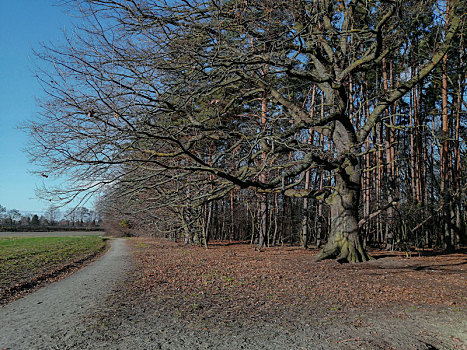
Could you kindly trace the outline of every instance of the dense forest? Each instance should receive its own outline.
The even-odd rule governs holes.
[[[62,46],[45,45],[37,54],[41,61],[37,74],[49,96],[41,101],[42,114],[25,126],[31,137],[31,159],[42,167],[38,173],[69,178],[68,188],[52,189],[45,196],[62,202],[99,196],[98,209],[109,229],[130,235],[145,234],[207,245],[209,240],[247,240],[261,247],[282,244],[318,245],[323,247],[316,259],[331,257],[344,261],[367,261],[366,246],[400,249],[411,247],[457,248],[466,243],[467,104],[466,99],[466,2],[455,0],[440,1],[232,0],[158,1],[90,0],[80,2],[81,23]]]

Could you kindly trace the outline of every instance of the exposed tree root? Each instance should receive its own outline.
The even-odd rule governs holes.
[[[367,254],[359,240],[357,234],[336,234],[334,239],[331,239],[315,257],[315,261],[319,261],[330,258],[336,258],[338,262],[342,263],[347,262],[362,262],[374,259]]]

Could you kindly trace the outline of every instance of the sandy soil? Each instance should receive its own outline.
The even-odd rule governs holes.
[[[131,260],[125,239],[116,239],[112,243],[108,252],[100,259],[78,271],[69,277],[45,287],[16,301],[10,303],[0,308],[0,349],[49,349],[62,348],[56,345],[67,340],[69,336],[74,337],[77,328],[82,322],[83,318],[92,313],[104,303],[109,294],[114,293],[120,288],[119,283],[127,277],[127,273],[131,270]],[[66,348],[73,348],[73,343],[67,343]]]
[[[192,321],[169,314],[160,313],[154,304],[140,299],[137,303],[124,303],[120,300],[108,301],[107,308],[87,319],[85,323],[80,324],[77,332],[62,334],[69,337],[57,343],[59,349],[165,349],[169,350],[182,349],[278,349],[319,349],[323,350],[342,349],[387,349],[403,350],[426,349],[465,349],[466,333],[466,312],[457,310],[425,309],[406,310],[402,312],[398,309],[365,311],[355,310],[355,314],[330,312],[327,317],[318,318],[308,311],[300,315],[288,315],[289,321],[283,322],[283,316],[276,319],[266,318],[257,318],[248,322],[233,323],[229,326],[216,327],[208,322],[201,325],[196,319]]]

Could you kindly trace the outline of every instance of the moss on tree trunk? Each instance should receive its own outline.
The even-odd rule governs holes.
[[[323,249],[318,254],[314,260],[319,261],[328,258],[336,258],[340,262],[363,262],[372,259],[366,252],[361,243],[357,233],[351,233],[337,232],[332,235],[330,239]]]
[[[333,193],[327,198],[326,203],[330,206],[331,222],[330,235],[327,243],[314,259],[318,261],[328,258],[335,258],[340,262],[363,262],[371,259],[364,249],[359,235],[358,222],[358,211],[360,195],[360,173],[358,164],[346,167],[336,174],[336,186]]]

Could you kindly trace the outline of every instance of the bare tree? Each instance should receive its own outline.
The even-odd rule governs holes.
[[[393,52],[401,52],[408,45],[407,36],[418,28],[413,25],[415,14],[436,15],[431,1],[395,2],[271,1],[175,1],[169,5],[163,1],[88,0],[80,4],[88,23],[68,39],[65,48],[49,47],[39,55],[46,62],[53,63],[56,72],[44,71],[40,76],[49,97],[43,101],[42,119],[31,122],[29,126],[34,146],[31,150],[33,160],[43,166],[42,172],[68,176],[71,181],[67,189],[53,191],[58,199],[69,199],[103,190],[112,191],[117,183],[128,198],[135,198],[151,189],[165,208],[172,204],[186,219],[183,201],[197,204],[222,198],[236,188],[253,188],[260,194],[279,193],[293,197],[324,196],[330,209],[331,225],[328,243],[317,256],[317,260],[329,257],[355,262],[369,259],[361,243],[358,226],[362,171],[361,158],[365,141],[385,115],[387,109],[430,74],[447,52],[460,25],[459,2],[450,1],[448,28],[439,32],[440,40],[430,44],[431,58],[415,68],[416,74],[406,74],[397,86],[375,85],[362,102],[369,105],[368,115],[360,120],[348,87],[363,83],[363,74],[376,74],[383,59]],[[309,169],[327,170],[333,173],[332,186],[319,192],[303,185]],[[323,115],[311,118],[310,109],[314,107],[308,92],[314,86],[323,97]],[[309,142],[309,132],[317,132],[328,140],[332,147],[324,149]],[[195,221],[196,215],[190,212],[191,220]]]
[[[46,209],[45,216],[48,221],[49,225],[53,225],[52,226],[56,224],[59,218],[60,214],[60,212],[57,206],[53,205],[51,205]]]
[[[9,220],[9,223],[13,225],[18,221],[21,219],[22,215],[20,211],[16,209],[11,209],[7,211],[7,216]]]

